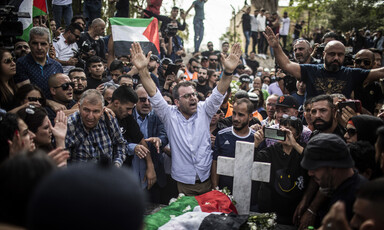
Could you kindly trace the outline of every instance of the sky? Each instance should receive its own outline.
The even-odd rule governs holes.
[[[215,49],[219,49],[221,44],[219,38],[225,33],[230,24],[230,20],[232,17],[232,9],[231,4],[235,9],[237,13],[244,5],[244,0],[208,0],[205,6],[205,17],[204,24],[205,30],[203,39],[202,43],[200,47],[200,52],[207,49],[206,45],[208,41],[212,41]],[[189,37],[187,41],[184,41],[184,45],[188,53],[189,52],[193,52],[194,43],[193,40],[194,36],[193,23],[194,9],[192,9],[189,14],[189,16],[186,21],[189,26]],[[177,0],[180,4],[179,7],[184,9],[185,12],[191,5],[194,0]],[[161,10],[161,14],[164,14],[164,8],[169,9],[170,10],[173,5],[173,1],[169,0],[164,0]],[[286,4],[290,0],[280,0],[280,5]],[[250,4],[251,0],[247,0],[248,4]]]

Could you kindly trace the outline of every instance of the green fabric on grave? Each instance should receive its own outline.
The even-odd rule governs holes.
[[[148,230],[155,230],[157,229],[166,223],[171,219],[170,215],[178,216],[190,211],[192,211],[198,204],[197,200],[192,196],[185,196],[180,198],[177,202],[175,202],[168,206],[163,208],[159,211],[151,215],[149,215],[145,218],[144,223],[145,221],[145,229]]]

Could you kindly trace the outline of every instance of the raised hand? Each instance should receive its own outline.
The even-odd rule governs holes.
[[[131,55],[131,61],[134,66],[139,70],[141,70],[145,68],[147,68],[150,58],[152,52],[150,51],[147,56],[146,58],[143,52],[139,43],[135,42],[136,43],[133,43],[130,49]]]
[[[59,111],[54,121],[55,121],[55,124],[53,128],[52,124],[50,124],[50,128],[56,140],[57,146],[59,147],[63,147],[65,146],[64,142],[67,131],[67,118],[64,112],[63,111]]]
[[[242,53],[241,48],[239,43],[236,43],[232,46],[230,54],[225,58],[223,57],[226,55],[222,54],[221,55],[221,62],[223,63],[224,71],[230,73],[231,73],[235,70],[238,65],[240,58],[240,57]]]
[[[275,35],[272,29],[268,26],[267,25],[265,32],[263,32],[264,36],[268,42],[268,44],[271,46],[269,47],[275,48],[279,47],[279,34],[277,34]]]

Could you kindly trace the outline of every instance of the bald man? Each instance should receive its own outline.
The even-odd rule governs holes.
[[[371,70],[366,70],[358,68],[354,69],[342,66],[345,56],[345,47],[340,41],[331,41],[327,43],[323,53],[324,64],[301,64],[290,61],[283,51],[279,43],[279,38],[273,33],[272,29],[268,27],[264,34],[269,44],[274,50],[277,63],[285,72],[290,74],[298,80],[302,80],[306,85],[307,98],[313,97],[322,94],[342,93],[349,99],[353,90],[359,85],[367,84],[374,81],[384,78],[384,68],[382,68]]]
[[[101,18],[97,18],[92,21],[92,22],[88,31],[82,34],[81,34],[80,38],[77,43],[79,50],[83,47],[84,43],[88,45],[91,50],[89,53],[91,55],[96,55],[102,58],[103,59],[105,59],[105,44],[103,39],[100,39],[100,36],[104,36],[104,35],[106,24]]]
[[[362,102],[362,106],[370,112],[373,113],[376,105],[383,97],[383,94],[379,82],[375,81],[370,83],[367,85],[359,85],[357,89],[354,92],[354,99],[358,99]],[[366,49],[362,49],[356,54],[354,62],[354,68],[359,68],[369,70],[374,68],[375,64],[375,54],[370,50]]]

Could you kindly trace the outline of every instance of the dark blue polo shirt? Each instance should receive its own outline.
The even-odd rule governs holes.
[[[46,98],[51,98],[50,92],[48,84],[48,78],[52,75],[58,73],[63,73],[62,65],[58,62],[48,57],[47,58],[46,63],[43,67],[35,61],[30,53],[23,57],[18,59],[16,65],[16,75],[14,78],[15,83],[19,83],[29,79],[31,83],[39,87],[43,92]]]

